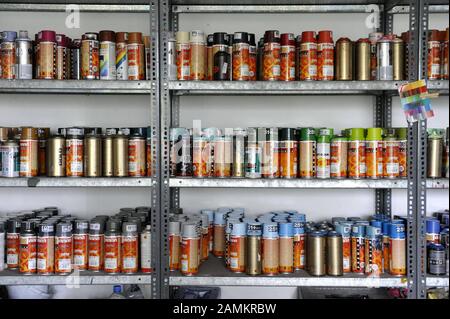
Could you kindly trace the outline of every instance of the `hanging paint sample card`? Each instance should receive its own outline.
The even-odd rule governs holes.
[[[434,117],[434,113],[431,107],[430,98],[438,97],[435,95],[430,95],[428,92],[427,85],[425,80],[420,80],[415,82],[409,83],[402,85],[399,89],[399,93],[401,101],[406,118],[408,122],[416,122],[419,120],[423,120]]]

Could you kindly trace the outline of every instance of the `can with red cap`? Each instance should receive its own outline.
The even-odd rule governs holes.
[[[280,62],[281,64],[280,55],[280,35],[279,31],[275,30],[270,30],[265,32],[264,39],[263,67],[263,80],[268,81],[278,81],[280,78]]]
[[[257,79],[257,47],[256,43],[255,34],[250,33],[249,36],[249,80],[252,81],[256,81]]]
[[[38,79],[54,79],[56,75],[56,53],[57,49],[56,34],[54,31],[48,30],[43,30],[38,33],[39,52],[37,57],[38,65]]]
[[[332,31],[325,30],[323,31],[319,31],[318,35],[317,48],[317,80],[334,80],[334,44],[332,35]]]
[[[105,31],[100,31],[99,36],[100,46],[99,50],[100,62],[100,80],[116,80],[116,53],[115,32],[107,30],[103,30]]]
[[[81,46],[81,79],[85,80],[90,79],[99,79],[100,72],[99,57],[99,44],[98,37],[97,33],[86,33],[82,35]]]
[[[138,32],[129,32],[128,35],[128,43],[127,47],[128,61],[128,80],[145,80],[145,50],[142,35],[142,33]]]
[[[249,80],[249,61],[250,57],[248,32],[235,32],[233,40],[233,57],[232,61],[233,65],[232,67],[233,71],[233,77],[232,75],[233,80],[240,81],[245,81]]]
[[[441,55],[441,50],[439,38],[439,30],[429,30],[428,43],[428,63],[427,68],[428,72],[427,72],[429,80],[436,80],[440,79]]]
[[[64,34],[56,34],[57,47],[56,56],[56,79],[60,80],[69,79],[70,69],[68,63],[69,48],[68,39]]]
[[[317,80],[317,44],[315,35],[315,31],[304,31],[302,33],[300,47],[300,80]]]
[[[295,43],[295,39],[294,34],[290,33],[285,33],[281,35],[281,73],[280,80],[285,81],[294,81],[296,76],[296,70],[295,49],[296,51]]]

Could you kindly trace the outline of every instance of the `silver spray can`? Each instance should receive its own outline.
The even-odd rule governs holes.
[[[17,79],[32,79],[33,72],[32,71],[32,55],[33,49],[31,40],[28,36],[28,31],[19,31],[19,36],[16,40],[16,73]]]
[[[1,176],[4,177],[10,177],[10,178],[19,176],[19,146],[17,142],[11,140],[6,142],[0,147],[1,169]]]
[[[177,80],[177,74],[176,53],[176,41],[175,37],[171,36],[168,40],[168,49],[167,47],[168,52],[167,57],[168,55],[168,76],[169,80]]]
[[[79,80],[81,78],[80,75],[80,71],[81,65],[80,67],[81,59],[80,49],[81,45],[81,40],[79,39],[75,39],[72,41],[71,48],[71,79],[75,80]]]
[[[393,80],[393,72],[392,51],[392,44],[390,40],[385,38],[381,38],[377,43],[377,80]]]

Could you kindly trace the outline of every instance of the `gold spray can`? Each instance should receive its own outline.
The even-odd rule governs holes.
[[[350,39],[346,38],[340,38],[336,43],[336,80],[353,80],[353,43]]]
[[[46,172],[47,170],[47,176],[52,177],[64,177],[66,174],[65,170],[66,166],[65,147],[65,138],[59,135],[55,135],[50,137],[47,141],[46,159],[47,165]]]
[[[128,137],[124,135],[119,130],[118,134],[113,137],[113,175],[116,177],[124,177],[128,176]]]
[[[343,275],[343,241],[342,236],[338,233],[333,231],[333,232],[328,233],[327,238],[327,242],[326,246],[327,250],[327,274],[330,276],[339,276]]]
[[[84,171],[85,169],[84,175],[87,177],[102,177],[102,138],[98,135],[93,134],[85,137],[85,141],[84,146],[85,147],[84,154]]]
[[[103,176],[106,177],[110,177],[114,176],[113,168],[113,135],[117,133],[115,129],[106,129],[106,134],[103,138],[102,149],[102,166]]]
[[[392,50],[393,72],[393,80],[399,81],[404,79],[404,43],[402,39],[400,38],[396,38],[391,41],[392,46]]]
[[[369,40],[365,38],[357,40],[356,47],[356,80],[362,81],[363,80],[365,81],[370,80],[371,76],[371,65],[370,67],[371,59],[371,54],[370,47],[371,45]]]

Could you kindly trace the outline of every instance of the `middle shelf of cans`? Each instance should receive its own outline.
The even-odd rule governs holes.
[[[24,127],[12,128],[2,127],[0,131],[0,165],[1,177],[8,178],[58,177],[77,178],[84,177],[89,178],[112,177],[119,178],[129,177],[140,178],[151,177],[151,130],[147,127],[119,128],[107,128],[104,135],[101,127],[80,127],[60,128],[52,135],[49,128]]]

